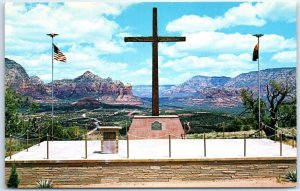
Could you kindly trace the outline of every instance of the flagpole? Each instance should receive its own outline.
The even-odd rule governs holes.
[[[52,88],[51,86],[52,92],[51,91],[52,96],[52,100],[51,103],[52,107],[51,120],[52,118],[51,127],[51,138],[53,142],[53,115],[54,109],[53,105],[54,101],[54,93],[53,88],[54,90],[53,86],[54,88],[53,83],[53,71],[54,67],[53,60],[54,62],[53,53],[53,38],[59,34],[51,33],[50,34],[46,34],[51,37],[52,41],[52,50],[51,48],[52,52],[52,84],[51,82]]]
[[[260,92],[260,86],[261,88],[260,81],[260,64],[259,59],[260,61],[259,51],[260,53],[259,48],[259,44],[260,46],[259,41],[260,39],[259,38],[263,36],[263,34],[254,34],[253,36],[257,37],[258,38],[258,60],[257,58],[258,66],[258,109],[259,115],[258,113],[259,117],[259,129],[261,132],[261,108],[260,99],[261,97]],[[261,133],[260,134],[261,136]]]

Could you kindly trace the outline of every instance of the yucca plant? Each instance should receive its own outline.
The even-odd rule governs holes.
[[[20,181],[18,177],[18,175],[16,170],[16,166],[17,165],[13,164],[11,169],[11,173],[9,179],[7,183],[7,187],[10,188],[18,188],[19,183]]]
[[[297,174],[296,170],[292,171],[289,171],[286,176],[287,179],[292,182],[297,182]]]
[[[51,180],[47,179],[46,180],[44,179],[37,181],[37,188],[53,188],[53,184]]]

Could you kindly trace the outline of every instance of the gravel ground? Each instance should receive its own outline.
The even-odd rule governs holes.
[[[63,186],[58,188],[249,188],[253,187],[260,188],[258,187],[269,188],[291,188],[296,187],[297,183],[291,182],[279,181],[275,178],[273,179],[243,179],[241,180],[237,179],[233,180],[215,181],[189,181],[181,182],[183,181],[163,182],[144,182],[140,183],[136,182],[129,183],[131,182],[122,183],[104,184],[81,185]]]

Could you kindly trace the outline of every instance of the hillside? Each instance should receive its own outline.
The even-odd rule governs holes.
[[[197,107],[208,108],[227,108],[240,107],[242,103],[240,95],[240,90],[243,88],[247,88],[251,89],[255,92],[257,92],[258,86],[258,71],[252,71],[254,72],[244,73],[232,78],[223,76],[219,77],[195,76],[183,83],[178,85],[172,85],[160,86],[160,92],[161,104],[164,106]],[[288,83],[292,88],[294,95],[296,91],[296,68],[276,68],[272,69],[260,70],[261,93],[262,97],[266,95],[266,86],[270,80],[274,80],[280,82]],[[145,86],[142,85],[138,86],[134,86],[133,94],[143,98],[144,102],[150,102],[149,98],[151,98],[151,86]]]

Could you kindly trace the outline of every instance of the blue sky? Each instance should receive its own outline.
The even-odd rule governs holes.
[[[36,75],[46,82],[51,81],[51,39],[44,34],[54,32],[60,34],[54,39],[55,43],[67,57],[67,63],[55,62],[54,79],[74,78],[88,70],[104,78],[110,77],[115,80],[120,80],[125,83],[140,84],[151,84],[151,49],[151,43],[124,43],[124,36],[150,36],[152,32],[152,7],[158,7],[158,34],[164,36],[185,36],[188,41],[175,43],[159,43],[159,70],[160,84],[179,84],[196,75],[217,76],[228,76],[233,77],[241,73],[257,70],[257,63],[252,61],[252,52],[257,40],[251,33],[262,33],[266,35],[261,38],[260,50],[261,68],[296,67],[296,5],[294,1],[264,1],[259,3],[253,2],[220,2],[190,2],[182,3],[176,2],[160,3],[150,2],[104,1],[99,3],[6,3],[5,10],[5,56],[18,62],[25,68],[29,75]]]

